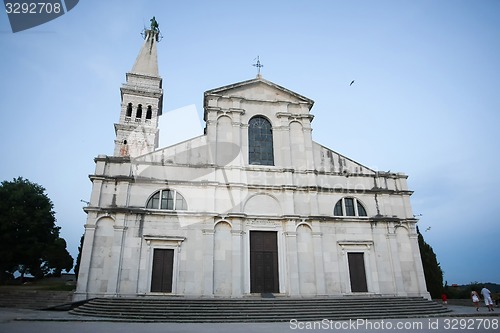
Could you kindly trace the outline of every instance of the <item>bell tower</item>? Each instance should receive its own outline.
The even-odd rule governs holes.
[[[151,21],[151,28],[144,31],[144,43],[131,71],[126,74],[126,81],[121,88],[121,109],[119,122],[114,125],[116,134],[114,156],[119,156],[123,157],[127,156],[134,157],[149,153],[158,148],[159,134],[158,123],[159,117],[162,113],[162,102],[163,98],[162,79],[159,75],[158,71],[157,52],[157,43],[159,40],[159,33],[158,25],[154,17]]]

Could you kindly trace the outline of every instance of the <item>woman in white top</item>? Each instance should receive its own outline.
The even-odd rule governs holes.
[[[472,301],[476,308],[476,311],[480,310],[479,309],[479,297],[476,291],[472,291],[471,294]]]

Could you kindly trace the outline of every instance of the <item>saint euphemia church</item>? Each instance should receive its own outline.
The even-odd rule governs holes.
[[[157,61],[157,29],[145,30],[145,40],[136,61],[121,88],[121,105],[118,122],[114,125],[116,134],[114,155],[97,155],[95,173],[90,176],[92,187],[90,202],[86,208],[87,218],[75,300],[110,296],[169,296],[238,298],[271,293],[283,297],[316,297],[354,295],[428,296],[417,240],[416,221],[412,212],[406,174],[375,171],[314,141],[312,137],[313,100],[260,77],[209,90],[204,93],[204,134],[160,149],[158,121],[162,113],[163,89]]]

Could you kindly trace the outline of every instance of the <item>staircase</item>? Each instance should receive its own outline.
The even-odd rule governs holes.
[[[63,304],[72,302],[72,298],[73,292],[67,291],[59,291],[37,290],[17,288],[0,288],[0,307],[20,308],[29,309],[38,309],[36,310],[44,309]]]
[[[130,321],[150,321],[188,323],[201,322],[280,322],[295,319],[299,321],[344,320],[361,318],[368,319],[403,318],[413,317],[432,316],[450,311],[441,305],[419,297],[355,297],[321,298],[302,299],[286,298],[203,299],[167,298],[96,298],[70,311],[71,314],[104,317]]]

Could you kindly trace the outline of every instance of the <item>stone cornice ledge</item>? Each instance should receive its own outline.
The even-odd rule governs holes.
[[[278,117],[297,118],[306,118],[311,120],[314,119],[314,116],[315,115],[303,113],[305,114],[282,112],[277,112],[276,115]]]
[[[369,249],[373,246],[374,242],[371,240],[339,240],[341,241],[337,241],[337,243],[342,249],[343,250],[354,247],[365,247]]]
[[[187,237],[179,236],[169,236],[151,235],[145,235],[142,237],[146,240],[155,240],[166,241],[181,242],[187,239],[185,238]]]
[[[373,241],[371,240],[340,240],[336,242],[340,245],[373,245]]]

